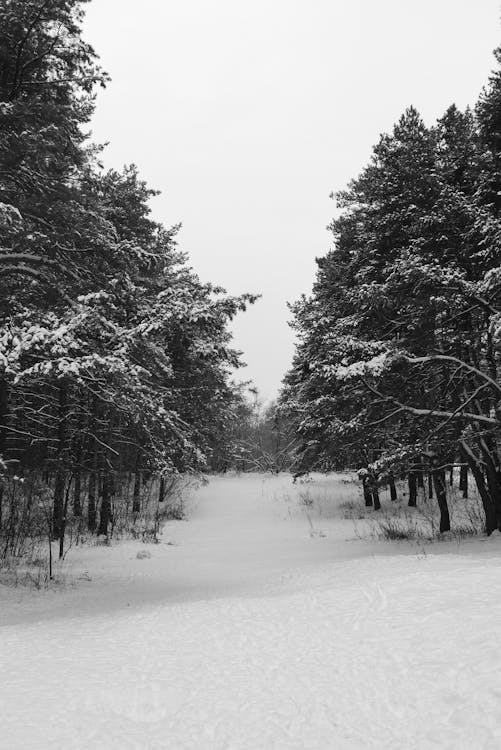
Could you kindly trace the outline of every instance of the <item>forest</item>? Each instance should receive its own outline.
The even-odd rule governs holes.
[[[482,503],[487,534],[501,527],[501,266],[501,71],[494,71],[473,110],[451,106],[436,124],[428,128],[414,107],[407,109],[390,134],[382,135],[365,170],[337,197],[338,213],[330,226],[332,249],[320,259],[312,294],[291,305],[292,325],[298,338],[295,356],[276,404],[263,406],[251,384],[234,381],[242,355],[232,347],[229,323],[259,297],[255,292],[233,297],[217,284],[202,283],[175,241],[179,226],[165,227],[151,218],[150,201],[155,195],[133,164],[119,171],[102,167],[103,146],[93,143],[88,133],[98,89],[110,83],[94,49],[81,37],[85,1],[5,0],[0,11],[0,559],[23,554],[34,539],[58,540],[62,557],[67,532],[108,538],[142,525],[143,533],[155,536],[162,520],[179,511],[164,501],[174,493],[178,477],[231,470],[293,473],[295,479],[311,472],[350,468],[359,472],[366,504],[379,509],[379,488],[387,486],[394,501],[405,477],[411,507],[424,483],[440,507],[440,531],[450,529],[446,473],[458,468],[462,490],[467,495],[471,476]]]
[[[493,5],[465,3],[339,2],[196,0],[136,4],[131,0],[0,0],[0,746],[9,750],[272,750],[493,750],[501,747],[499,624],[501,620],[501,51]]]
[[[501,216],[501,72],[498,68],[491,76],[474,108],[461,111],[453,104],[432,127],[427,127],[414,107],[407,108],[390,133],[381,136],[364,171],[336,196],[339,212],[331,224],[332,250],[319,259],[313,292],[290,307],[298,342],[292,367],[286,375],[279,407],[292,421],[299,440],[293,470],[298,477],[314,469],[324,471],[347,466],[358,469],[367,505],[380,509],[379,487],[388,487],[392,501],[397,497],[396,482],[406,479],[409,506],[416,505],[417,489],[426,483],[429,496],[436,497],[440,511],[440,532],[451,530],[446,490],[456,474],[467,497],[470,477],[481,500],[486,534],[501,528]],[[501,63],[501,47],[495,53],[497,64]]]
[[[118,522],[118,498],[122,503],[121,526],[132,526],[143,511],[143,500],[154,492],[158,507],[178,475],[210,469],[242,396],[231,377],[241,357],[231,346],[228,322],[257,298],[252,294],[232,298],[217,285],[201,282],[176,244],[177,226],[167,228],[152,220],[148,203],[155,192],[147,186],[132,164],[121,172],[103,169],[100,159],[102,149],[86,136],[98,89],[109,82],[93,49],[82,39],[81,28],[85,3],[68,0],[49,2],[11,0],[0,5],[0,451],[2,475],[0,482],[0,557],[22,553],[28,537],[49,535],[63,546],[68,519],[91,532],[108,537]]]

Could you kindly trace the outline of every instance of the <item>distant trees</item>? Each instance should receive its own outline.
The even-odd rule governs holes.
[[[258,472],[278,474],[291,468],[296,440],[293,423],[278,407],[276,401],[264,406],[256,388],[244,382],[234,393],[235,398],[231,418],[227,420],[221,433],[215,442],[216,448],[212,456],[211,469],[217,472],[224,472],[231,470],[245,472]]]
[[[133,486],[133,507],[138,511],[142,483],[151,476],[164,477],[158,492],[165,492],[165,476],[204,468],[213,449],[214,425],[228,419],[235,399],[229,373],[239,365],[239,354],[231,348],[227,322],[254,300],[254,295],[228,296],[223,289],[200,281],[176,246],[177,227],[166,229],[151,219],[148,202],[154,192],[141,180],[135,168],[104,172],[99,163],[99,148],[89,143],[84,132],[93,111],[95,87],[108,82],[92,48],[82,40],[80,26],[85,2],[77,0],[5,0],[0,9],[0,455],[5,469],[0,484],[0,521],[15,518],[14,509],[2,502],[15,476],[25,481],[28,515],[49,497],[52,535],[63,540],[68,514],[79,517],[85,512],[89,529],[107,535],[113,522],[113,505],[122,484]]]
[[[472,473],[483,502],[487,533],[501,526],[501,482],[499,444],[501,424],[501,235],[500,210],[501,73],[494,73],[474,112],[451,107],[432,129],[426,127],[414,107],[407,110],[389,135],[382,136],[366,169],[337,197],[341,215],[331,223],[334,248],[319,261],[313,293],[292,306],[293,324],[299,338],[293,365],[286,377],[280,401],[293,414],[300,441],[295,467],[297,474],[316,468],[332,468],[340,463],[362,467],[375,482],[408,472],[411,491],[424,470],[431,473],[441,512],[441,530],[447,530],[449,522],[445,493],[444,467],[459,463]]]

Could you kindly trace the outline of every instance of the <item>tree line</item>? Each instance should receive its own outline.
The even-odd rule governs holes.
[[[115,501],[125,493],[130,499],[131,520],[140,512],[142,492],[153,481],[161,503],[172,475],[199,471],[210,466],[222,436],[235,417],[239,396],[230,375],[240,364],[240,354],[232,348],[227,323],[255,299],[255,295],[229,296],[222,288],[200,280],[176,245],[177,226],[166,228],[150,217],[149,200],[155,195],[132,165],[121,171],[105,170],[100,162],[101,147],[90,142],[86,131],[93,113],[97,89],[109,83],[93,48],[82,39],[81,28],[86,0],[3,0],[0,6],[0,475],[0,556],[15,550],[21,526],[29,534],[48,520],[53,538],[63,539],[68,517],[81,519],[91,532],[107,535],[113,523]]]
[[[275,401],[265,404],[259,395],[258,389],[249,382],[244,382],[235,390],[234,417],[228,424],[225,431],[221,433],[218,445],[213,454],[211,466],[212,470],[219,473],[225,473],[229,470],[236,472],[256,472],[277,474],[290,471],[293,461],[296,438],[293,420],[284,415]]]
[[[408,476],[409,504],[415,504],[417,483],[428,473],[431,493],[435,492],[439,503],[441,532],[450,529],[445,472],[460,465],[463,491],[467,493],[469,472],[481,497],[487,534],[501,527],[501,379],[501,70],[494,70],[475,107],[461,111],[453,104],[432,127],[427,127],[414,107],[407,109],[389,134],[382,134],[364,171],[336,196],[339,212],[329,227],[334,242],[329,252],[318,260],[314,291],[291,306],[297,345],[292,367],[286,376],[280,399],[282,410],[293,418],[299,439],[294,468],[295,474],[349,466],[360,468],[367,502],[379,506],[378,487],[387,482],[395,499],[395,478]],[[501,47],[494,54],[501,64]]]

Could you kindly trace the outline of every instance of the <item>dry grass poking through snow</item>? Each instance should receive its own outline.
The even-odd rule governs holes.
[[[202,479],[191,477],[174,477],[165,482],[163,502],[159,502],[159,480],[154,478],[144,483],[141,489],[139,514],[132,511],[132,497],[133,483],[130,481],[119,488],[112,502],[112,519],[108,536],[99,536],[88,531],[86,515],[74,516],[69,506],[65,537],[63,559],[59,560],[59,540],[49,540],[51,506],[53,499],[48,488],[34,481],[22,482],[4,479],[5,491],[3,522],[0,526],[0,585],[40,589],[52,587],[61,588],[73,584],[73,578],[67,572],[65,561],[78,548],[96,548],[130,540],[146,544],[159,544],[162,529],[168,521],[185,519],[185,494],[201,483]],[[52,551],[52,566],[49,561],[49,543]]]
[[[439,513],[436,499],[430,499],[425,488],[419,488],[417,507],[409,507],[406,484],[402,481],[398,486],[398,500],[391,503],[389,491],[382,487],[380,495],[382,507],[380,511],[365,506],[360,483],[354,473],[325,476],[314,475],[299,482],[295,492],[298,504],[304,513],[313,535],[324,536],[329,523],[343,519],[352,521],[356,536],[361,539],[376,540],[432,542],[447,539],[458,539],[481,535],[485,532],[481,499],[474,487],[470,485],[468,499],[464,499],[457,485],[457,476],[453,487],[447,487],[447,498],[451,521],[451,531],[444,534],[439,533]]]
[[[275,748],[282,750],[494,750],[501,747],[499,716],[501,669],[498,636],[501,617],[501,534],[462,546],[441,544],[423,554],[421,545],[373,541],[387,519],[409,525],[408,516],[425,533],[432,533],[434,521],[421,498],[418,509],[407,511],[404,498],[394,506],[382,491],[383,514],[365,510],[358,482],[348,475],[313,476],[310,482],[292,484],[290,476],[243,475],[214,477],[188,499],[188,522],[168,521],[160,545],[147,547],[133,540],[110,546],[73,548],[66,561],[76,575],[88,574],[87,583],[57,592],[6,592],[0,607],[0,649],[2,729],[1,746],[12,750],[70,748],[74,750],[205,750]],[[464,521],[460,498],[451,501],[454,527],[459,530]],[[354,539],[354,523],[367,540]],[[151,552],[151,558],[137,559],[139,550]]]

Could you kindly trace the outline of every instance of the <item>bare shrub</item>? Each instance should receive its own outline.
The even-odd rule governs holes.
[[[311,492],[308,490],[301,490],[299,493],[299,500],[302,505],[306,507],[312,507],[314,503],[314,499]]]
[[[115,474],[113,478],[108,533],[97,536],[94,529],[89,529],[88,510],[90,479],[82,474],[80,478],[80,502],[77,514],[70,499],[70,481],[66,488],[67,502],[65,507],[64,528],[64,539],[52,540],[52,514],[54,503],[54,477],[43,475],[37,471],[20,477],[3,475],[0,479],[2,490],[0,508],[0,582],[10,585],[44,586],[53,579],[53,557],[65,558],[71,548],[83,545],[110,545],[112,541],[127,538],[137,539],[145,543],[158,543],[163,525],[170,520],[182,520],[185,516],[185,491],[200,480],[194,477],[170,476],[161,478],[141,476],[138,511],[134,509],[133,497],[137,486],[136,476],[132,473]],[[98,516],[101,508],[97,502]]]
[[[444,534],[440,534],[440,515],[435,499],[430,499],[424,491],[420,493],[417,507],[410,508],[402,501],[390,505],[383,508],[378,517],[371,514],[364,517],[369,520],[370,530],[370,536],[387,540],[417,540],[426,541],[454,539],[458,541],[465,538],[479,535],[485,532],[485,525],[481,500],[473,488],[468,499],[463,498],[461,491],[455,487],[448,489],[448,502],[451,520],[451,531]]]

